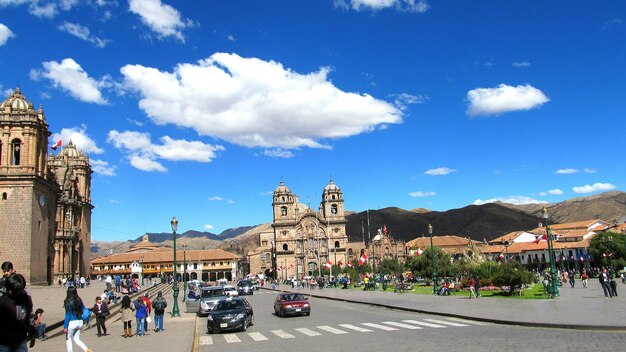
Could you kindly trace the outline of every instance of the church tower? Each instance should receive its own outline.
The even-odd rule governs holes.
[[[91,179],[92,171],[88,156],[76,148],[70,140],[67,145],[55,157],[52,153],[48,160],[48,166],[54,175],[56,182],[62,189],[56,205],[56,220],[57,226],[51,250],[54,258],[52,265],[53,277],[55,281],[62,277],[81,276],[89,276],[90,272],[91,215],[93,207],[91,203]]]
[[[35,111],[32,101],[28,101],[17,87],[14,92],[0,104],[0,224],[3,234],[0,244],[0,252],[3,261],[12,261],[16,270],[24,276],[29,284],[43,284],[51,281],[51,272],[49,264],[51,259],[50,249],[55,229],[55,216],[58,188],[47,168],[46,153],[50,134],[42,107]]]
[[[339,187],[331,179],[328,184],[323,190],[321,206],[322,212],[323,217],[329,221],[335,221],[345,219],[344,210],[344,204],[343,195]]]

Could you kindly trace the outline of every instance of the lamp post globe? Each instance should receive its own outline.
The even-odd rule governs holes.
[[[435,262],[435,256],[433,242],[433,228],[431,224],[429,224],[428,227],[428,231],[430,238],[430,242],[432,263],[432,267],[433,275],[432,273],[433,289],[433,294],[437,294],[438,290],[438,281]]]
[[[556,267],[556,260],[553,246],[552,235],[549,228],[548,224],[549,214],[545,206],[542,211],[542,216],[545,222],[546,233],[548,244],[549,258],[551,283],[550,287],[551,287],[550,293],[552,298],[555,298],[559,296]]]
[[[173,234],[173,272],[174,276],[173,289],[173,302],[172,317],[180,317],[180,314],[178,304],[178,298],[179,292],[177,274],[177,270],[176,247],[176,233],[177,229],[178,221],[174,216],[171,221],[171,226]]]

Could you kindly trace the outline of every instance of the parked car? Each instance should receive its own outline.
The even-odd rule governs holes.
[[[223,287],[219,286],[210,286],[206,287],[200,287],[200,294],[195,296],[194,298],[190,297],[187,297],[185,302],[186,304],[186,312],[195,313],[201,315],[205,315],[212,311],[219,301],[227,298],[228,297]]]
[[[239,295],[253,295],[254,291],[254,289],[252,281],[248,280],[241,280],[237,285],[237,290],[239,293]]]
[[[238,296],[239,294],[237,288],[231,285],[226,285],[224,286],[223,287],[225,292],[227,296],[234,297]]]
[[[209,314],[207,320],[207,331],[210,335],[216,332],[237,330],[246,331],[248,327],[254,325],[254,315],[252,307],[246,299],[239,297],[230,297],[220,301],[213,310]]]
[[[274,303],[274,308],[276,316],[284,317],[288,315],[303,315],[309,316],[311,312],[311,305],[306,297],[301,294],[297,293],[280,293],[277,297]]]

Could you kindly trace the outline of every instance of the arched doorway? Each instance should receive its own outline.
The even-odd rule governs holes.
[[[307,264],[307,275],[309,276],[313,276],[317,275],[318,271],[317,270],[317,263],[312,261]]]

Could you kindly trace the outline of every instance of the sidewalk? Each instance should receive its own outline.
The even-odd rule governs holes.
[[[185,313],[185,304],[180,301],[183,292],[181,287],[179,301],[180,317],[174,318],[170,316],[173,305],[172,288],[163,291],[168,304],[164,318],[164,332],[154,333],[154,322],[151,323],[144,337],[135,336],[128,338],[123,337],[123,325],[120,320],[121,314],[113,314],[106,321],[108,336],[97,337],[97,330],[93,320],[91,329],[84,328],[80,339],[95,352],[109,350],[127,351],[134,350],[139,346],[144,350],[154,352],[191,351],[195,340],[196,314]],[[64,318],[63,300],[65,299],[66,289],[57,286],[39,287],[27,287],[32,298],[35,309],[39,307],[45,309],[44,322],[51,324]],[[38,341],[32,351],[61,352],[66,352],[65,335],[51,337],[45,341]],[[105,287],[104,283],[94,281],[90,288],[79,289],[79,294],[87,306],[92,306],[96,296],[103,292]],[[136,330],[136,324],[134,318],[132,323],[133,335]],[[74,344],[74,351],[80,351],[79,347]]]
[[[601,286],[596,279],[589,282],[588,288],[583,288],[579,280],[575,288],[571,288],[569,284],[560,288],[560,297],[555,299],[535,300],[525,300],[494,298],[470,299],[458,296],[441,296],[386,292],[380,291],[344,290],[339,288],[321,289],[300,289],[299,292],[315,297],[372,305],[438,315],[511,325],[558,328],[600,330],[626,330],[626,322],[623,318],[623,307],[626,302],[626,285],[618,283],[618,295],[621,289],[624,295],[612,298],[605,298]],[[282,285],[276,290],[290,291],[290,287]]]

